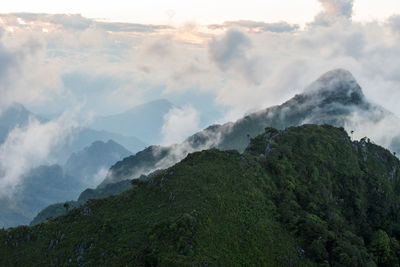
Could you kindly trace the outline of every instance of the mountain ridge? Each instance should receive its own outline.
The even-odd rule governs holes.
[[[372,143],[366,138],[353,142],[344,129],[326,125],[304,125],[280,130],[269,128],[251,140],[250,144],[243,153],[213,149],[190,154],[177,164],[145,180],[133,180],[134,187],[120,194],[102,199],[90,200],[83,206],[70,210],[67,214],[32,227],[21,227],[0,231],[0,264],[5,266],[34,265],[176,266],[196,265],[211,266],[253,265],[272,266],[396,266],[400,258],[400,221],[400,161],[386,149]]]
[[[108,183],[116,182],[126,179],[131,179],[158,169],[166,168],[177,162],[189,153],[214,147],[224,150],[235,149],[243,152],[249,142],[249,138],[258,135],[267,126],[283,129],[287,127],[311,123],[320,124],[329,124],[340,127],[346,126],[352,119],[352,115],[360,113],[368,119],[379,121],[392,114],[381,107],[371,103],[366,99],[360,87],[351,73],[342,69],[337,69],[326,73],[306,88],[303,94],[299,94],[281,104],[252,113],[234,122],[229,122],[222,125],[213,125],[189,137],[182,143],[167,147],[157,146],[151,146],[115,164],[105,179],[98,187],[101,187]],[[394,148],[400,152],[400,147]],[[123,166],[129,166],[129,171]],[[118,170],[122,168],[123,172]]]

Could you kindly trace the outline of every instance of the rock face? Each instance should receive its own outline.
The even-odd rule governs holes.
[[[105,180],[100,184],[100,188],[108,183],[118,182],[125,179],[131,179],[158,169],[169,167],[183,158],[189,153],[215,147],[224,150],[234,149],[242,152],[249,143],[249,138],[256,136],[263,131],[265,127],[273,127],[279,129],[284,129],[288,127],[309,123],[320,124],[329,124],[340,127],[344,127],[351,124],[354,115],[356,114],[365,119],[366,123],[377,122],[394,115],[376,105],[369,102],[365,97],[361,88],[351,73],[345,70],[337,69],[323,75],[304,90],[302,94],[297,95],[283,104],[265,109],[248,115],[236,122],[210,126],[206,129],[191,136],[181,144],[168,147],[152,146],[115,164],[110,170]]]

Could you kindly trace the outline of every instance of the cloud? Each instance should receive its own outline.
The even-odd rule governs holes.
[[[344,68],[350,70],[361,84],[366,96],[390,110],[400,114],[396,99],[400,99],[400,65],[396,59],[400,56],[398,25],[396,15],[382,23],[372,21],[360,23],[351,20],[353,1],[321,1],[324,9],[311,24],[302,29],[284,22],[273,23],[242,20],[204,27],[194,24],[173,28],[160,25],[147,25],[108,23],[75,16],[67,17],[41,14],[37,16],[29,15],[20,16],[28,25],[18,25],[17,15],[0,15],[4,22],[3,44],[9,44],[5,50],[15,62],[16,55],[12,53],[26,41],[34,39],[40,44],[38,50],[21,63],[25,72],[19,72],[25,85],[8,87],[18,89],[12,98],[34,104],[44,110],[52,106],[59,108],[58,112],[83,101],[81,96],[85,95],[85,110],[91,110],[95,113],[116,113],[140,103],[160,97],[172,99],[190,94],[215,96],[214,104],[228,111],[222,121],[234,120],[246,113],[281,103],[301,91],[321,74],[334,68]],[[209,104],[209,97],[207,102],[195,106],[202,115]],[[102,86],[96,86],[105,79],[101,77],[113,77]],[[86,86],[81,85],[82,80],[92,81]],[[319,24],[318,16],[328,20]],[[7,30],[7,26],[13,26],[14,32]],[[86,20],[90,20],[89,26],[83,26]],[[11,83],[16,84],[18,79],[10,79]],[[25,97],[26,92],[37,95]],[[46,34],[41,29],[45,27],[49,30]],[[43,101],[27,101],[35,98]],[[102,104],[96,105],[98,98]],[[30,82],[35,77],[36,83]],[[11,72],[18,73],[10,67]],[[54,21],[49,23],[51,16]]]
[[[388,20],[388,24],[390,28],[391,28],[393,32],[400,33],[400,15],[395,15],[391,16]]]
[[[43,164],[50,163],[48,157],[50,155],[52,148],[62,143],[69,134],[77,126],[69,114],[66,113],[56,120],[44,123],[40,123],[37,119],[31,118],[27,126],[14,128],[9,134],[5,142],[0,147],[0,198],[5,197],[10,197],[17,191],[17,186],[23,183],[23,175],[31,169]]]
[[[18,13],[12,13],[8,14],[0,14],[2,18],[8,25],[21,26],[21,20],[23,20],[26,24],[45,23],[59,26],[69,30],[79,31],[83,31],[91,28],[114,32],[135,32],[139,33],[146,32],[154,32],[160,30],[171,29],[172,27],[165,25],[155,25],[131,23],[110,22],[104,21],[99,21],[84,17],[80,14],[62,14]]]
[[[346,21],[351,19],[353,14],[353,8],[354,0],[318,0],[322,6],[323,11],[316,15],[314,21],[310,25],[328,26],[335,23],[339,21]]]
[[[234,28],[240,28],[240,29],[252,32],[263,32],[267,31],[272,32],[291,32],[295,31],[299,29],[299,25],[295,24],[290,24],[284,21],[277,22],[273,23],[269,23],[256,21],[246,20],[240,20],[236,21],[227,21],[221,24],[213,24],[206,26],[210,29],[215,30],[217,29],[222,30]]]
[[[155,25],[141,24],[127,23],[105,22],[96,22],[95,25],[96,27],[101,28],[108,31],[117,32],[134,32],[138,33],[149,32],[155,32],[159,30],[173,29],[172,28],[172,27],[165,25]]]
[[[321,4],[324,10],[323,13],[324,13],[330,16],[343,17],[350,19],[352,17],[353,11],[353,0],[318,0]]]
[[[189,105],[179,108],[174,106],[164,117],[164,123],[162,127],[163,141],[163,145],[168,145],[180,143],[186,138],[192,134],[199,130],[200,117],[196,109]]]
[[[234,30],[229,30],[224,36],[219,39],[215,38],[210,42],[209,47],[210,54],[211,58],[218,66],[221,70],[226,71],[230,66],[233,62],[242,60],[246,58],[246,49],[251,46],[251,41],[246,35],[241,32]]]
[[[109,171],[109,167],[105,166],[99,168],[97,173],[91,177],[85,177],[84,183],[85,183],[88,188],[94,188],[98,186],[104,179]]]
[[[51,92],[55,92],[62,89],[61,82],[57,73],[58,69],[57,66],[51,66],[47,64],[45,59],[46,55],[45,46],[40,40],[26,36],[20,39],[9,38],[5,31],[1,29],[0,34],[0,113],[12,103],[21,101],[28,102],[39,102],[46,98]]]
[[[259,70],[259,63],[256,57],[250,57],[247,52],[252,48],[252,43],[250,38],[242,32],[235,30],[229,30],[221,37],[212,39],[209,43],[208,49],[210,55],[211,61],[217,65],[220,70],[224,72],[231,71],[237,75],[241,75],[247,82],[255,84],[260,83],[260,77],[257,75]]]

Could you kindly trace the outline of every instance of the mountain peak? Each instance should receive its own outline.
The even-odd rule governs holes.
[[[333,102],[333,101],[338,102],[345,104],[361,104],[364,100],[364,95],[361,88],[354,77],[349,71],[342,69],[336,69],[328,72],[324,74],[309,86],[305,91],[306,94],[311,95],[315,95],[322,98],[326,101]]]

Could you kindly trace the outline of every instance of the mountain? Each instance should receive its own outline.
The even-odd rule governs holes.
[[[83,184],[87,187],[92,187],[97,185],[99,181],[96,180],[95,176],[107,171],[113,164],[132,154],[131,152],[112,140],[108,140],[106,143],[102,141],[95,141],[89,146],[78,152],[72,154],[69,158],[64,166],[64,170],[67,175],[75,178],[77,183]],[[104,176],[99,178],[104,178]]]
[[[118,114],[107,116],[98,117],[94,119],[93,123],[88,126],[97,130],[104,130],[113,132],[128,136],[134,136],[148,143],[158,143],[162,140],[161,131],[164,121],[164,117],[174,105],[167,100],[163,99],[153,101],[137,106],[125,112]]]
[[[69,159],[70,155],[81,150],[85,149],[85,147],[89,146],[94,142],[99,141],[106,142],[110,140],[113,140],[124,147],[128,150],[134,153],[146,147],[146,144],[137,138],[132,136],[124,136],[119,134],[113,133],[106,131],[99,131],[88,128],[77,128],[69,135],[65,143],[55,148],[52,155],[54,159],[61,164],[63,164]]]
[[[150,146],[134,155],[127,158],[113,166],[106,178],[100,185],[101,187],[108,183],[116,182],[126,179],[131,179],[158,169],[162,169],[171,166],[182,159],[189,153],[214,147],[224,150],[234,149],[241,152],[247,147],[250,138],[255,136],[262,132],[264,128],[268,126],[281,129],[291,126],[301,125],[306,123],[329,124],[341,127],[346,127],[349,132],[355,123],[354,117],[362,118],[361,123],[373,125],[389,117],[396,117],[381,107],[371,103],[366,99],[360,87],[350,72],[338,68],[323,75],[300,94],[280,105],[272,107],[250,114],[232,124],[231,122],[221,125],[213,125],[202,131],[195,134],[180,144],[167,147],[155,146]],[[393,144],[390,148],[400,152],[400,146]],[[393,120],[400,123],[399,118]]]
[[[73,130],[71,134],[67,138],[65,143],[53,149],[52,157],[57,164],[64,164],[70,155],[83,149],[96,141],[101,141],[106,142],[109,140],[113,140],[122,145],[132,152],[136,152],[141,150],[146,147],[145,143],[130,134],[124,135],[102,130],[101,131],[83,127],[81,127]],[[4,143],[8,135],[14,128],[18,126],[22,127],[27,125],[31,117],[43,123],[48,122],[48,120],[36,115],[24,107],[23,105],[15,103],[0,114],[0,144]]]
[[[98,187],[94,189],[90,188],[86,189],[81,193],[76,201],[68,201],[69,207],[76,207],[83,206],[88,200],[93,199],[102,198],[117,194],[129,189],[133,186],[130,180],[124,180],[119,182],[107,184],[103,187]],[[30,223],[30,225],[35,225],[42,222],[46,221],[51,218],[66,214],[66,210],[64,206],[65,202],[58,203],[52,204],[41,210],[33,219]],[[160,171],[155,171],[147,176],[143,175],[139,178],[143,180],[158,173]]]
[[[102,188],[92,189],[87,189],[82,192],[77,200],[78,201],[71,201],[63,202],[52,204],[41,210],[33,219],[29,224],[31,225],[35,225],[42,222],[46,221],[50,219],[67,213],[66,209],[64,206],[67,202],[70,208],[83,206],[89,199],[103,198],[112,195],[120,193],[132,187],[131,180],[125,180],[120,182],[116,183],[109,184]]]
[[[72,178],[65,175],[61,166],[57,165],[52,165],[50,166],[40,166],[31,170],[22,177],[24,182],[17,187],[17,193],[11,198],[4,198],[0,199],[0,206],[2,207],[0,210],[0,227],[11,227],[23,224],[28,224],[39,211],[50,204],[75,198],[82,189],[82,187],[72,182]]]
[[[0,227],[10,227],[23,224],[29,224],[36,215],[44,208],[55,203],[69,201],[77,198],[83,190],[88,187],[98,185],[99,179],[103,179],[107,170],[116,162],[131,154],[130,152],[116,142],[110,140],[107,142],[97,141],[80,151],[72,154],[64,166],[57,165],[45,166],[40,166],[29,171],[22,179],[23,183],[17,188],[17,194],[13,196],[12,200],[4,198],[0,200]],[[53,217],[47,214],[46,217]],[[62,203],[61,207],[64,209]]]
[[[29,118],[34,118],[42,122],[46,121],[45,119],[38,116],[26,109],[22,104],[14,103],[0,114],[0,144],[4,142],[11,131],[17,126],[22,126],[20,127],[26,126],[29,122]]]
[[[70,210],[67,214],[32,227],[21,227],[0,231],[0,266],[49,266],[69,265],[92,266],[311,266],[398,266],[400,259],[400,161],[387,150],[370,142],[367,138],[353,142],[344,129],[326,125],[305,125],[300,127],[291,127],[283,131],[269,128],[254,138],[243,153],[213,149],[191,154],[179,163],[144,180],[133,180],[134,187],[120,194],[102,199],[89,200],[84,206]]]

